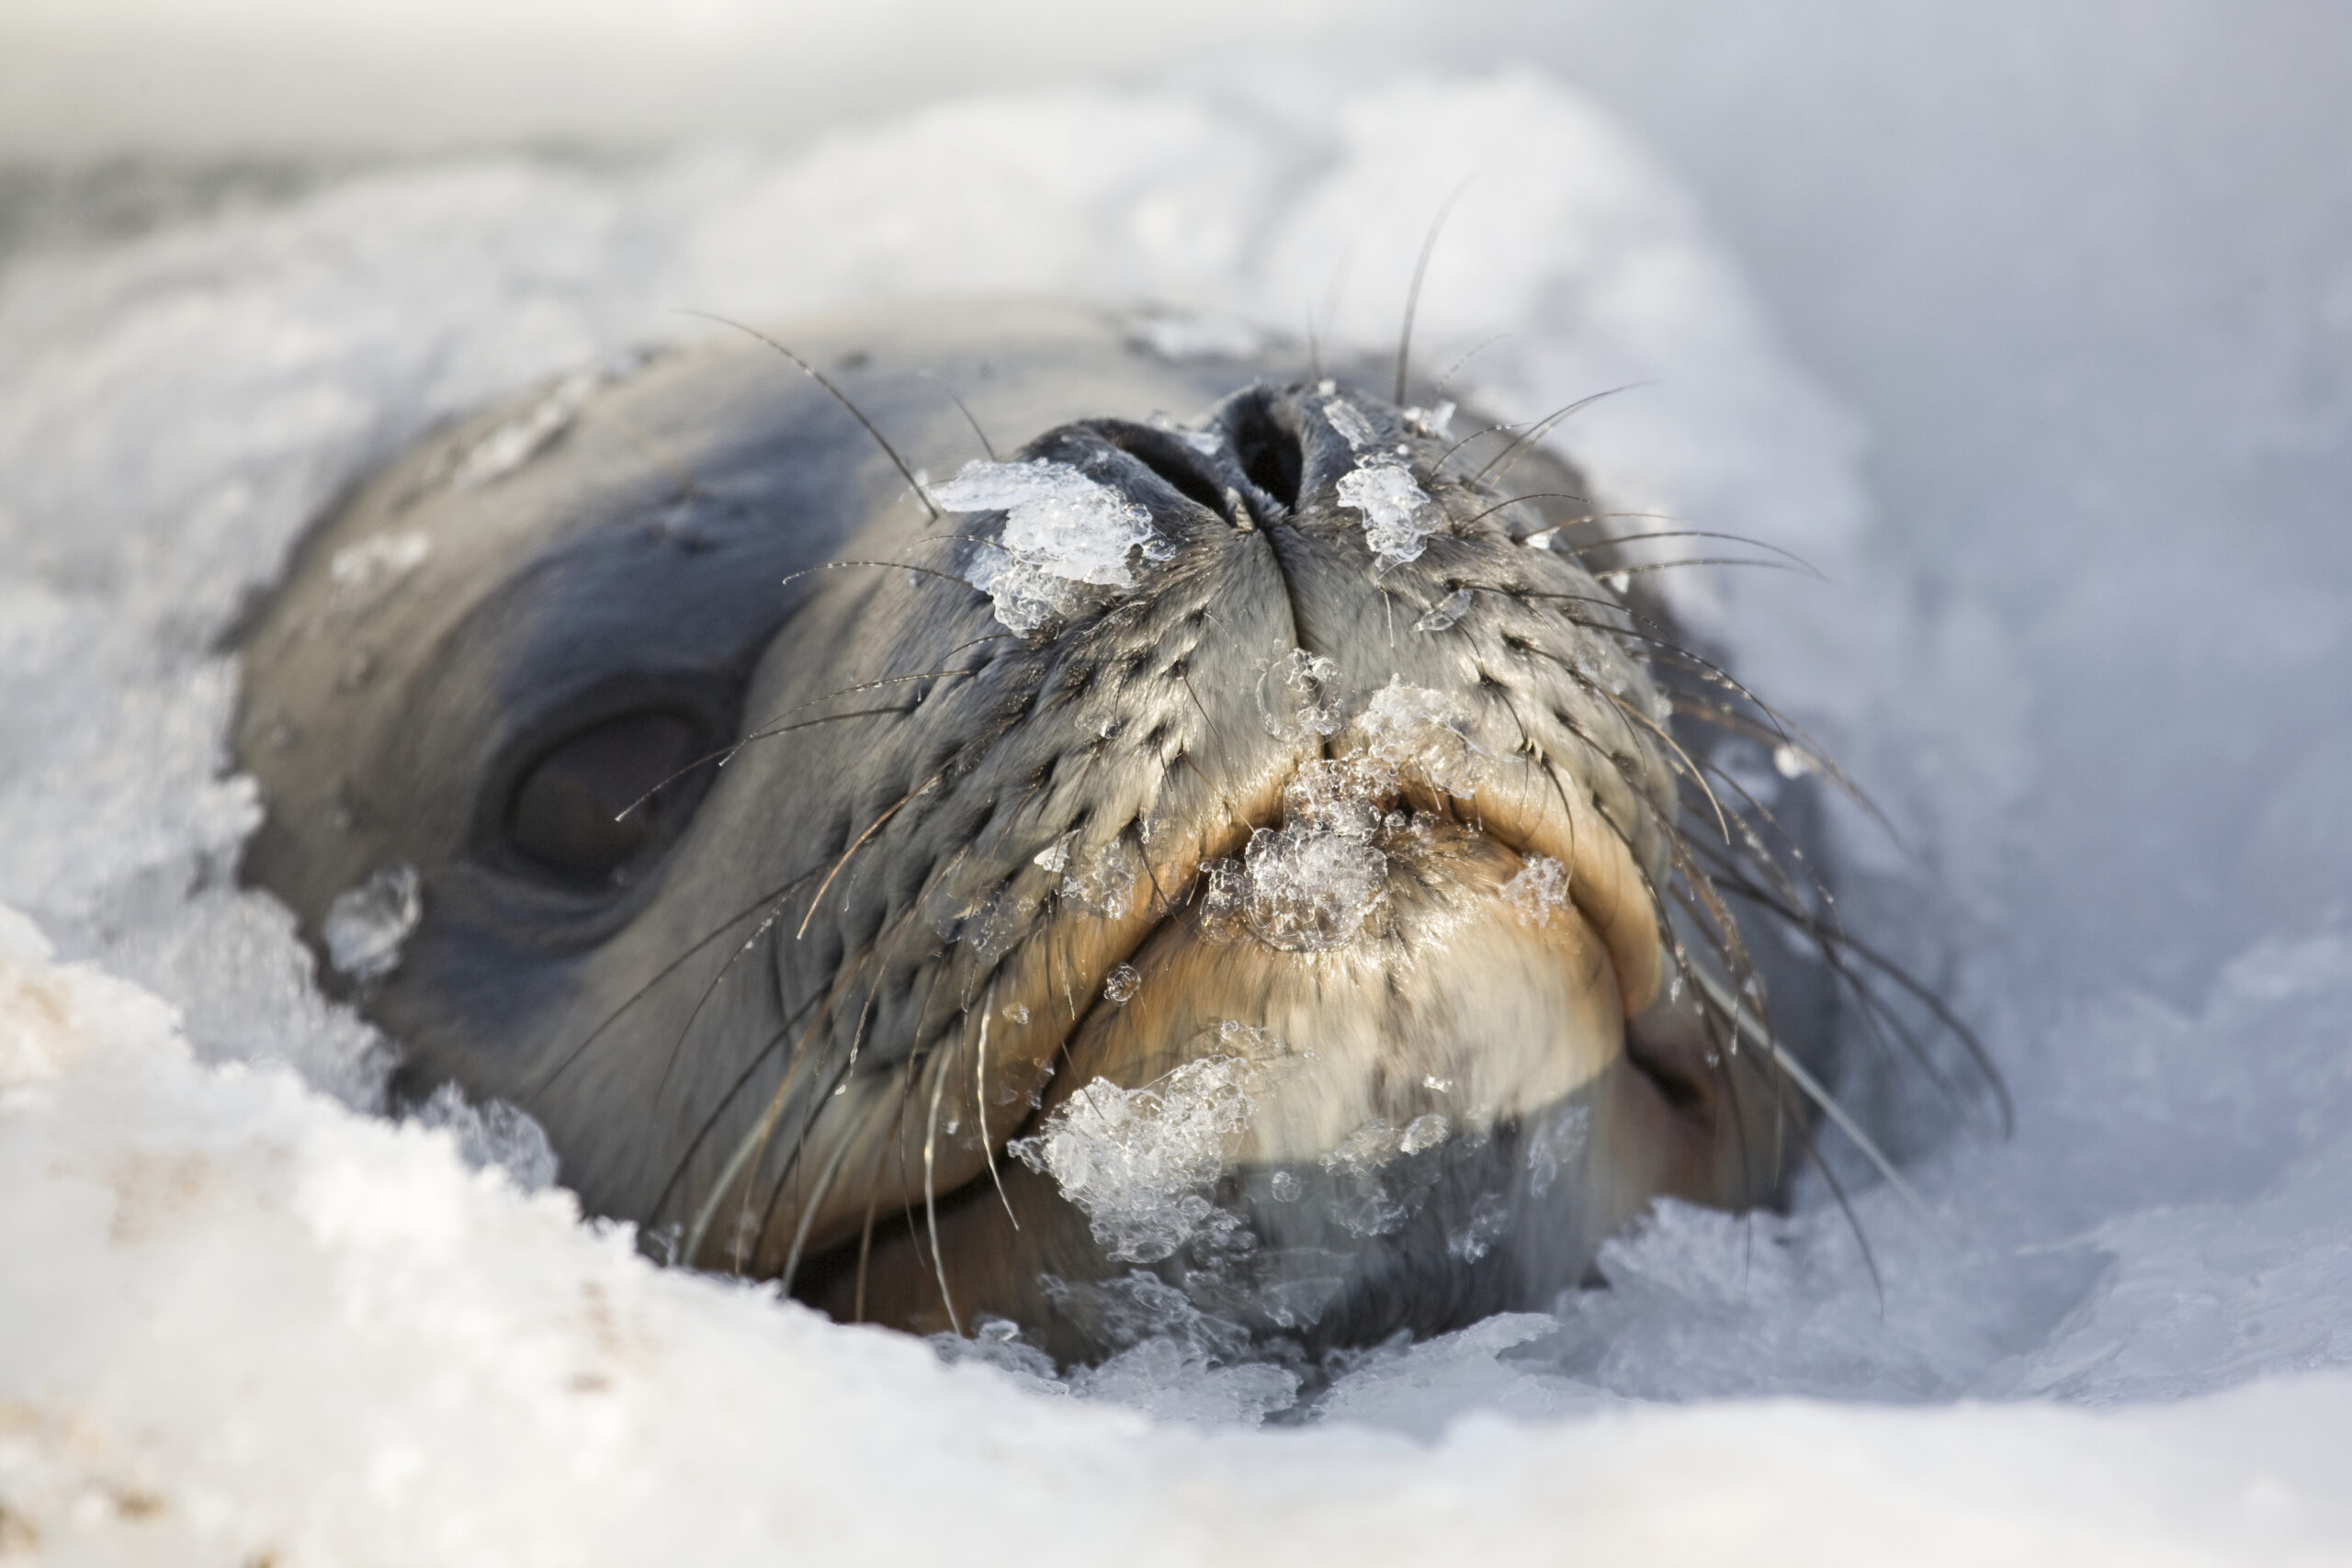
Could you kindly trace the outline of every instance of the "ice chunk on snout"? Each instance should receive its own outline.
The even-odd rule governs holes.
[[[996,540],[981,545],[969,580],[994,600],[996,619],[1014,632],[1035,631],[1074,609],[1076,585],[1128,590],[1136,581],[1128,558],[1138,550],[1149,560],[1167,559],[1173,547],[1154,529],[1146,508],[1069,464],[1038,459],[1017,463],[972,462],[931,493],[940,507],[954,513],[1003,512],[1004,521]]]
[[[1366,541],[1383,565],[1403,564],[1418,558],[1425,551],[1427,540],[1443,520],[1436,502],[1420,488],[1410,469],[1394,457],[1385,456],[1363,462],[1339,480],[1335,491],[1340,506],[1362,512]]]

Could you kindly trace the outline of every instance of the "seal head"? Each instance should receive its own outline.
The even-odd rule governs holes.
[[[404,1044],[411,1091],[449,1079],[537,1117],[582,1200],[695,1265],[775,1277],[838,1316],[957,1332],[1002,1316],[1065,1359],[1114,1350],[1178,1314],[1311,1350],[1543,1304],[1585,1277],[1597,1245],[1661,1193],[1736,1207],[1771,1198],[1801,1138],[1782,1078],[1732,1025],[1749,1008],[1792,1036],[1818,1031],[1826,994],[1811,970],[1763,976],[1722,899],[1746,850],[1728,823],[1703,852],[1685,827],[1704,776],[1665,675],[1718,667],[1678,644],[1657,604],[1603,581],[1619,544],[1574,475],[1510,430],[1453,436],[1446,415],[1267,359],[1168,356],[1112,315],[1041,306],[943,304],[802,323],[771,343],[734,337],[571,378],[427,443],[366,484],[316,530],[248,628],[238,752],[270,803],[243,871],[288,901],[370,1015]]]

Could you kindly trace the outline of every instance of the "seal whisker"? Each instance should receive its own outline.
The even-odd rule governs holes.
[[[1617,694],[1596,682],[1587,682],[1589,685],[1628,718],[1647,729],[1668,746],[1679,761],[1686,776],[1701,789],[1714,815],[1719,833],[1726,844],[1732,842],[1732,834],[1724,807],[1690,754],[1666,728]]]
[[[610,1026],[696,953],[775,898],[787,896],[794,883],[773,889],[735,913],[683,951],[615,1008],[531,1092],[544,1093]]]
[[[1565,405],[1539,420],[1469,479],[1470,484],[1499,483],[1528,452],[1563,421],[1602,400],[1655,384],[1645,380],[1627,383],[1588,395]]]
[[[966,580],[954,574],[905,560],[865,559],[836,559],[792,572],[778,580],[779,586],[787,586],[799,579],[831,570],[854,569],[896,569],[956,583],[966,588],[973,586]],[[947,539],[963,538],[979,542],[991,542],[977,536],[947,535],[932,534],[924,536],[930,539]]]
[[[1993,1094],[1999,1112],[2001,1136],[2013,1133],[2014,1109],[2005,1078],[1978,1035],[1933,988],[1911,975],[1907,968],[1837,926],[1815,930],[1806,927],[1807,934],[1824,945],[1825,957],[1841,976],[1850,972],[1842,955],[1857,957],[1926,1009],[1942,1029],[1959,1043]],[[1903,1036],[1913,1057],[1933,1071],[1923,1046],[1890,1009],[1881,1014]],[[1729,874],[1724,878],[1724,890],[1769,907],[1767,893]],[[1849,987],[1868,1005],[1884,1006],[1860,975],[1852,975]]]
[[[614,820],[624,820],[662,790],[702,766],[715,762],[722,766],[752,740],[767,739],[821,724],[856,717],[902,716],[914,710],[903,707],[860,710],[824,716],[751,734],[728,746],[703,755],[660,781],[616,814]],[[927,676],[906,677],[910,681]]]
[[[1845,1134],[1916,1215],[1939,1232],[1942,1223],[1890,1158],[1826,1089],[1790,1054],[1781,1047],[1767,1025],[1739,998],[1724,988],[1719,979],[1697,966],[1691,976],[1715,1006],[1730,1018],[1735,1028],[1768,1055],[1779,1070]]]
[[[749,325],[709,312],[689,310],[683,311],[730,327],[760,341],[787,359],[821,388],[860,423],[906,479],[906,483],[934,521],[940,521],[942,513],[922,489],[910,467],[856,404],[797,353]]]
[[[1618,566],[1609,569],[1608,575],[1628,578],[1662,570],[1717,567],[1737,567],[1793,572],[1812,576],[1825,582],[1831,581],[1807,563],[1749,559],[1736,558],[1699,558]]]
[[[1560,500],[1589,503],[1589,498],[1566,492],[1531,492],[1524,494],[1506,497],[1461,521],[1460,526],[1466,528],[1515,505],[1544,500]],[[1526,535],[1509,535],[1514,543],[1520,543],[1539,534],[1561,527],[1571,526],[1573,524],[1547,525],[1545,528],[1534,530]],[[1587,516],[1595,517],[1612,515],[1606,513],[1593,513]],[[1583,522],[1588,518],[1578,518],[1575,522]]]
[[[972,411],[952,386],[934,372],[926,370],[918,372],[920,378],[940,386],[956,405],[979,442],[988,460],[993,463],[1000,460],[998,451]]]
[[[1580,560],[1590,554],[1635,543],[1682,538],[1703,538],[1739,543],[1770,551],[1825,581],[1830,581],[1814,564],[1796,553],[1769,542],[1726,532],[1695,529],[1676,529],[1619,535],[1556,552]],[[1608,569],[1612,571],[1628,570],[1623,566]]]
[[[716,1127],[717,1122],[770,1055],[788,1037],[817,999],[813,998],[770,1033],[761,1049],[752,1055],[727,1089],[716,1100],[659,1190],[650,1212],[659,1213],[664,1210],[679,1181],[683,1179],[695,1156]]]
[[[1431,221],[1418,257],[1407,296],[1396,358],[1394,402],[1402,407],[1407,396],[1410,348],[1415,319],[1427,269],[1445,224],[1454,208],[1476,179],[1475,175],[1462,182],[1444,200]]]
[[[1517,334],[1506,331],[1491,334],[1457,357],[1433,385],[1432,391],[1442,394],[1452,383],[1455,376],[1473,359],[1488,348]]]
[[[657,1100],[663,1092],[686,1039],[718,988],[743,958],[751,953],[775,926],[797,887],[815,873],[813,868],[797,875],[774,903],[757,928],[743,941],[708,981],[674,1037],[654,1095]]]
[[[688,1229],[683,1255],[690,1259],[699,1256],[704,1237],[719,1204],[750,1162],[764,1150],[766,1137],[787,1101],[792,1089],[809,1056],[806,1047],[815,1030],[830,1014],[830,1008],[820,1013],[790,1053],[786,1071],[769,1102],[753,1127],[726,1161]]]
[[[922,784],[911,790],[882,813],[843,851],[812,897],[800,926],[795,933],[796,941],[805,937],[817,908],[820,906],[825,893],[850,858],[902,808],[940,782],[944,774],[934,773]]]
[[[1005,1191],[994,1156],[994,1139],[988,1122],[985,1095],[988,1034],[994,1006],[994,989],[991,984],[981,1011],[973,1077],[976,1126],[989,1174],[1014,1231],[1021,1231],[1020,1222]]]
[[[960,1337],[964,1333],[947,1280],[943,1254],[939,1243],[935,1201],[934,1164],[938,1114],[947,1074],[942,1072],[934,1074],[923,1147],[923,1191],[926,1225],[930,1237],[934,1271],[944,1307],[955,1333]]]

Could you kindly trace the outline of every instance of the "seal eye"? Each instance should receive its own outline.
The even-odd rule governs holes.
[[[605,886],[624,881],[628,867],[671,838],[691,810],[693,800],[688,780],[669,781],[707,750],[706,728],[684,713],[656,710],[607,719],[573,733],[547,750],[526,771],[511,799],[503,825],[508,843],[523,856],[570,882]]]

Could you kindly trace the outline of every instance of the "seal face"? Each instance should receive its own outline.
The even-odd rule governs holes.
[[[372,1016],[405,1045],[413,1088],[451,1079],[537,1116],[582,1200],[693,1264],[775,1277],[837,1316],[961,1332],[998,1315],[1064,1359],[1112,1350],[1178,1314],[1310,1350],[1542,1304],[1585,1276],[1597,1244],[1661,1193],[1736,1207],[1771,1197],[1801,1137],[1784,1080],[1736,1028],[1765,990],[1723,899],[1751,864],[1733,827],[1702,848],[1682,825],[1704,778],[1667,677],[1736,692],[1715,664],[1678,646],[1654,604],[1603,582],[1613,536],[1574,477],[1510,430],[1455,438],[1435,413],[1272,362],[1165,358],[1105,315],[1041,306],[947,304],[803,323],[775,344],[733,339],[576,377],[425,444],[371,480],[316,530],[242,636],[247,682],[236,747],[270,804],[243,874],[288,900]],[[1769,981],[1781,1033],[1818,1031],[1820,976],[1784,960]]]

